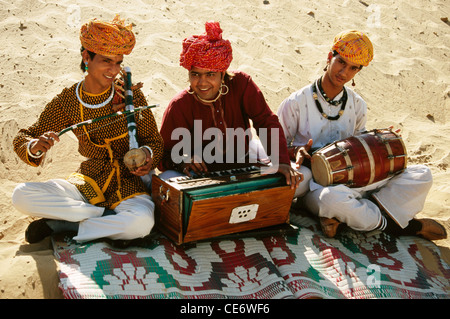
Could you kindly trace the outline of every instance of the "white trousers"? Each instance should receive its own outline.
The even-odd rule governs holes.
[[[362,188],[350,188],[344,185],[340,185],[324,187],[315,183],[313,179],[310,182],[310,191],[303,198],[306,207],[312,212],[320,217],[335,218],[346,224],[353,229],[363,231],[370,231],[376,229],[380,224],[382,220],[382,215],[379,207],[368,198],[371,194],[376,199],[393,219],[398,223],[400,227],[405,228],[409,222],[416,214],[422,210],[427,196],[432,184],[432,175],[430,169],[424,165],[411,165],[403,172],[389,179],[384,180]]]
[[[144,237],[149,234],[154,225],[154,204],[149,195],[139,195],[123,201],[114,209],[115,215],[102,216],[105,208],[96,206],[89,203],[74,185],[62,179],[54,179],[46,182],[28,182],[17,185],[12,196],[12,202],[16,209],[25,214],[36,217],[75,222],[79,222],[78,234],[73,238],[78,241],[87,241],[105,237],[113,239],[122,239],[126,240]]]

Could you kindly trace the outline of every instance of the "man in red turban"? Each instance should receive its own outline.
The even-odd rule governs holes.
[[[239,71],[228,71],[233,56],[230,41],[222,39],[222,30],[218,22],[208,21],[205,25],[206,32],[200,35],[193,35],[183,40],[179,64],[189,71],[190,88],[178,93],[170,102],[164,114],[161,126],[161,134],[164,140],[164,153],[160,168],[166,174],[202,174],[212,170],[227,169],[239,164],[242,166],[251,162],[252,153],[259,160],[269,154],[274,168],[284,175],[288,184],[293,188],[297,187],[302,176],[291,168],[284,135],[277,117],[268,106],[262,93],[249,75]],[[251,137],[239,138],[230,134],[231,130],[242,129],[247,132],[251,128],[250,119],[259,136],[264,132],[268,132],[266,146]],[[191,133],[189,138],[172,138],[173,132],[178,129],[186,129]],[[181,160],[175,153],[181,143],[189,155]],[[217,139],[212,141],[204,136],[206,131],[216,133]],[[240,146],[245,148],[244,154],[240,154]],[[211,147],[210,142],[216,152],[212,156]],[[201,142],[195,137],[200,133]],[[200,122],[202,127],[194,126]]]

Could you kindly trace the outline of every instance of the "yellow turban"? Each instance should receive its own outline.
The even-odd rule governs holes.
[[[116,15],[114,19],[110,23],[94,19],[82,26],[80,32],[80,38],[82,46],[87,50],[102,55],[126,55],[130,54],[135,44],[135,37],[132,31],[132,25],[125,26],[124,20],[121,20],[119,15]]]
[[[347,30],[349,31],[344,31],[335,36],[331,50],[336,52],[344,58],[356,64],[367,66],[369,65],[373,58],[373,48],[372,44],[367,35],[362,32],[354,30]]]

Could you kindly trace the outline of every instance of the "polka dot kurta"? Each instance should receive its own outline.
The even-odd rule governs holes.
[[[123,162],[123,157],[129,149],[129,141],[126,115],[119,115],[72,130],[79,141],[78,152],[86,158],[75,172],[68,177],[68,181],[76,186],[79,190],[91,204],[114,209],[122,200],[147,192],[140,177],[131,174]],[[38,166],[43,158],[33,158],[28,155],[27,150],[28,142],[48,131],[58,132],[65,128],[86,120],[97,118],[113,113],[112,108],[112,102],[102,107],[96,108],[88,108],[81,105],[76,96],[76,84],[69,88],[66,88],[47,105],[35,123],[27,129],[20,129],[13,142],[15,152],[26,163],[33,166]],[[162,157],[163,147],[163,141],[158,131],[157,125],[151,110],[147,109],[135,114],[137,129],[137,139],[140,146],[149,146],[153,152],[153,168],[155,168]],[[111,95],[111,88],[102,93],[97,95],[80,92],[81,97],[84,102],[93,105],[101,103]],[[134,99],[133,103],[136,108],[147,105],[146,99],[140,89],[133,91]]]

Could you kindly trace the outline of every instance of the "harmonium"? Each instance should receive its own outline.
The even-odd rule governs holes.
[[[238,234],[260,229],[278,228],[274,225],[287,228],[296,226],[289,225],[289,213],[295,190],[286,184],[285,176],[279,173],[262,175],[260,167],[254,166],[248,167],[210,172],[207,176],[193,177],[184,176],[176,177],[164,180],[155,174],[152,178],[152,197],[155,204],[155,224],[158,230],[178,245],[204,240],[216,237],[225,237],[231,234]]]

